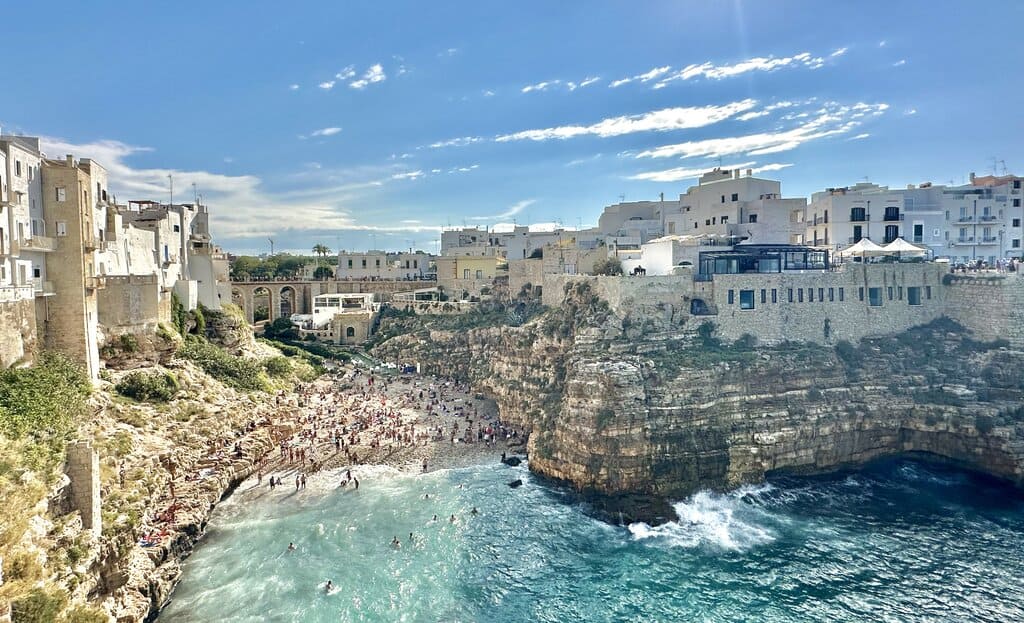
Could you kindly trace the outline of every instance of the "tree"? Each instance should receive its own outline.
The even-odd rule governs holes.
[[[318,266],[315,270],[312,277],[316,280],[328,280],[334,276],[334,271],[328,266]]]
[[[321,265],[321,258],[324,258],[332,253],[331,249],[321,243],[317,243],[312,249],[312,251],[317,257],[317,261],[318,269]]]
[[[621,261],[615,257],[610,257],[605,259],[599,260],[595,263],[593,271],[595,275],[604,275],[609,276],[622,275],[622,268]]]

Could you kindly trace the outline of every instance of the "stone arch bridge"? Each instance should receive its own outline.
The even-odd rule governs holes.
[[[290,280],[286,281],[233,281],[231,285],[232,302],[242,309],[248,322],[253,325],[257,299],[266,298],[270,321],[295,314],[313,314],[313,297],[321,294],[336,293],[376,293],[386,300],[395,292],[407,291],[424,286],[424,282],[402,281],[338,281],[334,280],[320,281]]]

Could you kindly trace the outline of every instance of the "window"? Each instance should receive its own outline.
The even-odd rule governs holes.
[[[32,271],[33,269],[33,278],[37,279],[41,278],[41,268],[38,266],[34,265]]]
[[[879,287],[875,287],[873,288],[868,288],[869,302],[869,306],[882,306],[882,289]]]
[[[178,224],[174,224],[176,225],[173,225],[173,231],[177,233],[178,232],[180,232],[180,227]]]
[[[721,217],[720,218],[720,223],[722,224],[726,224],[728,221],[728,216],[724,215]]]
[[[887,289],[888,300],[892,301],[894,297],[894,288],[890,285]]]
[[[1012,219],[1012,226],[1015,227],[1020,227],[1021,225],[1021,219],[1019,218],[1016,218]]]
[[[738,193],[732,193],[731,197],[731,201],[735,202],[738,201]]]
[[[798,288],[797,290],[798,302],[801,303],[804,301],[804,292],[803,288]]]
[[[355,337],[355,331],[354,327],[347,327],[346,330],[346,337]]]
[[[482,270],[476,270],[476,279],[482,279],[484,278]]]
[[[824,288],[819,288],[818,291],[818,301],[820,302],[824,302]]]
[[[838,288],[838,298],[840,302],[844,302],[844,289],[845,288],[842,287]]]
[[[773,304],[777,304],[777,290],[772,288],[771,293],[771,300]]]
[[[760,300],[761,304],[766,304],[767,300],[767,293],[766,289],[761,289],[760,292]]]
[[[898,300],[903,300],[903,287],[901,286],[897,288],[897,296]]]
[[[791,288],[789,289],[788,290],[788,300],[789,304],[794,302],[793,289]]]
[[[725,204],[725,195],[721,195],[721,203]]]
[[[814,302],[814,289],[812,288],[807,288],[807,294],[809,303],[810,302]]]
[[[931,286],[925,286],[925,290],[926,298],[930,300],[932,297],[932,293]]]
[[[706,219],[706,226],[710,226],[711,222],[711,220],[710,219]]]
[[[463,278],[465,279],[469,279],[470,277],[470,270],[468,269],[464,269],[464,274]]]
[[[757,222],[758,215],[756,214],[750,214],[748,218],[748,222],[751,223],[757,223],[758,221]]]
[[[830,287],[828,290],[828,294],[829,302],[834,302],[835,298],[835,289]]]
[[[914,306],[921,305],[921,287],[907,287],[907,298],[908,304]]]
[[[353,268],[353,261],[352,259],[348,259],[347,262],[347,266],[349,269]]]
[[[413,260],[413,267],[414,269],[418,269],[418,260]]]
[[[730,289],[727,293],[727,299],[729,305],[734,304],[734,290]]]
[[[712,217],[711,222],[712,225],[716,224],[716,217]]]
[[[367,261],[364,257],[361,261],[361,266],[362,268],[366,268],[367,266]]]
[[[67,223],[64,221],[56,221],[56,235],[59,237],[63,237],[67,236]]]
[[[1020,248],[1020,239],[1012,239],[1011,243],[1011,247],[1014,248]]]
[[[22,164],[20,160],[16,160],[15,165],[15,175],[19,177],[23,176],[22,175]]]
[[[66,201],[66,189],[63,187],[55,187],[55,200],[58,202],[62,202]]]
[[[853,228],[853,233],[852,242],[855,243],[859,242],[863,237],[863,228],[859,225],[855,225]]]
[[[860,301],[864,301],[864,288],[860,287],[858,292],[859,298]]]
[[[899,237],[899,225],[886,225],[884,232],[884,242],[887,244],[892,242]]]
[[[755,308],[754,294],[754,290],[740,290],[740,310],[751,310]]]
[[[375,260],[375,267],[379,268],[380,266],[380,259],[378,258],[376,259]]]
[[[1012,206],[1015,207],[1021,207],[1021,200],[1015,197],[1012,201]]]
[[[862,222],[866,220],[866,212],[864,207],[855,207],[851,208],[850,219],[851,222]]]

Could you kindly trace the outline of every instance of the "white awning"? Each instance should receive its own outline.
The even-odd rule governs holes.
[[[866,257],[886,255],[887,251],[882,247],[873,242],[867,238],[862,238],[861,240],[849,247],[840,251],[838,254],[841,257]]]
[[[927,253],[927,249],[919,247],[907,242],[902,238],[896,238],[895,240],[884,247],[885,252],[907,255],[922,255]]]

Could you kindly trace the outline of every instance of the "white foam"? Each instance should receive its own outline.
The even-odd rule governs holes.
[[[743,551],[775,541],[775,536],[771,529],[761,524],[768,518],[766,512],[744,500],[744,496],[758,498],[769,490],[762,487],[752,488],[745,487],[728,494],[717,494],[702,490],[687,500],[674,505],[680,521],[667,523],[654,527],[644,523],[633,523],[627,527],[635,540],[653,539],[672,547],[694,548],[701,547],[729,551]]]

